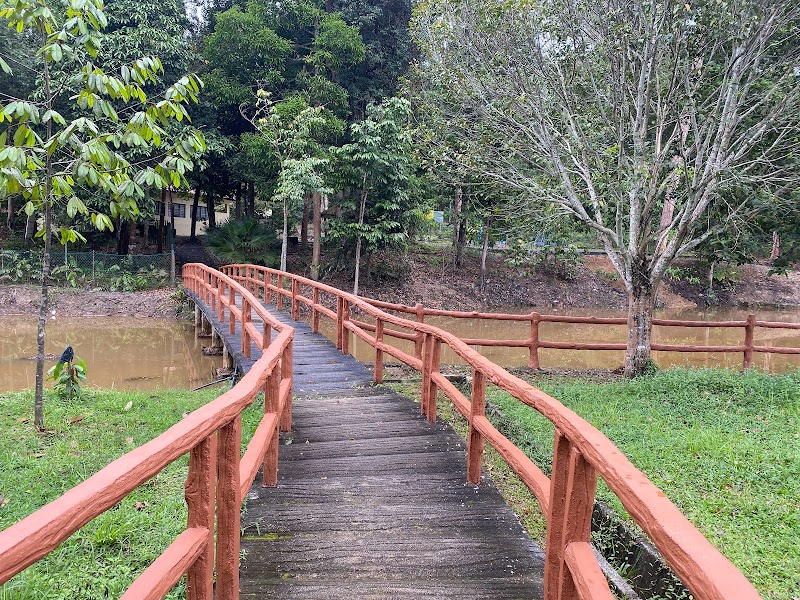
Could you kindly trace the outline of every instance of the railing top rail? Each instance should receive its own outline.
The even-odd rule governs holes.
[[[468,364],[485,375],[491,382],[544,415],[574,444],[617,496],[636,522],[656,544],[662,554],[688,588],[696,597],[723,600],[731,598],[760,598],[756,590],[738,569],[708,541],[666,496],[601,432],[562,403],[495,364],[471,348],[455,335],[433,326],[386,313],[362,298],[301,276],[264,267],[257,269],[291,278],[339,297],[384,322],[430,335],[446,344]],[[250,267],[254,265],[230,265],[222,268]]]
[[[61,496],[0,533],[0,581],[7,580],[51,551],[89,521],[112,507],[128,494],[159,472],[166,466],[191,450],[215,431],[231,422],[248,405],[263,386],[268,372],[275,367],[293,337],[294,329],[274,319],[256,298],[232,279],[203,265],[196,265],[212,271],[251,303],[260,316],[275,326],[279,333],[250,370],[236,386],[209,403],[195,410],[155,439],[127,453]]]

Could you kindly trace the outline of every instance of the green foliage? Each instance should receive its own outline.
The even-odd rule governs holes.
[[[577,275],[577,269],[581,262],[581,255],[577,247],[572,241],[567,228],[549,228],[544,232],[540,231],[536,236],[534,242],[523,239],[516,239],[511,242],[505,257],[506,262],[524,272],[541,272],[553,275],[563,280],[574,280]]]
[[[277,266],[278,258],[277,251],[280,245],[273,228],[259,224],[257,219],[247,218],[240,220],[231,220],[209,231],[205,237],[205,242],[213,253],[222,260],[231,263],[250,263],[273,267]]]
[[[72,400],[81,396],[81,383],[86,380],[87,369],[85,361],[76,355],[71,363],[59,362],[48,370],[48,378],[54,381],[54,388],[62,399]]]

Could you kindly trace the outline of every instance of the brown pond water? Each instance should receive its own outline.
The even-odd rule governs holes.
[[[88,374],[86,385],[129,390],[144,389],[190,389],[212,381],[212,370],[221,366],[222,358],[202,356],[201,345],[210,345],[210,339],[195,339],[193,327],[185,322],[143,318],[93,317],[89,318],[59,318],[48,322],[46,332],[46,352],[59,356],[67,345],[73,345],[75,354],[86,361]],[[24,359],[36,355],[36,318],[23,316],[0,317],[0,392],[34,388],[36,361]],[[46,362],[46,369],[56,363],[53,359]]]
[[[498,321],[441,317],[427,317],[425,322],[443,329],[463,338],[484,339],[527,339],[530,335],[528,322]],[[626,343],[626,326],[553,323],[541,323],[540,328],[540,339],[549,341],[611,343]],[[698,328],[654,327],[654,342],[693,345],[742,345],[744,338],[744,328]],[[754,310],[727,308],[705,310],[692,309],[657,311],[657,318],[684,320],[745,320],[748,312],[754,312],[759,320],[793,322],[800,322],[800,308]],[[539,349],[541,368],[616,368],[624,362],[624,351],[602,351]],[[721,366],[735,368],[742,367],[743,353],[697,353],[653,352],[653,358],[661,368],[676,365],[702,367]],[[756,328],[754,342],[759,345],[800,347],[800,330],[787,330]],[[527,366],[528,352],[526,348],[474,347],[493,362],[505,366]],[[800,355],[770,355],[754,353],[753,365],[760,369],[778,372],[800,367]],[[572,309],[547,313],[575,316],[625,317],[620,311],[597,309]],[[374,350],[367,343],[351,335],[351,347],[360,361],[370,362],[374,361]],[[323,316],[320,320],[321,331],[330,339],[335,339],[335,326]],[[449,349],[443,348],[442,364],[464,364]],[[407,341],[385,338],[404,352],[413,353],[413,345]],[[522,313],[512,309],[493,312]],[[387,362],[396,360],[386,356]]]

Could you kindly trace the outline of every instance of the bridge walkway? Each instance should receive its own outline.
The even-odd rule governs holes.
[[[343,599],[448,598],[463,600],[542,598],[543,553],[526,533],[489,478],[484,475],[480,487],[466,484],[466,445],[445,422],[428,423],[420,414],[420,405],[384,386],[373,386],[371,373],[351,356],[343,356],[332,343],[304,323],[292,321],[288,315],[267,304],[272,315],[295,328],[293,425],[291,433],[281,434],[278,487],[263,488],[259,476],[248,494],[242,525],[241,598]],[[251,361],[243,359],[239,329],[232,337],[220,326],[210,309],[194,297],[245,371],[259,355],[254,347]]]

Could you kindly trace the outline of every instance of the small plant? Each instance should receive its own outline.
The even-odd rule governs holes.
[[[59,362],[54,366],[48,370],[48,379],[52,379],[55,383],[54,387],[61,396],[69,400],[80,396],[81,391],[80,384],[86,380],[86,363],[79,357],[75,356],[71,362]]]

